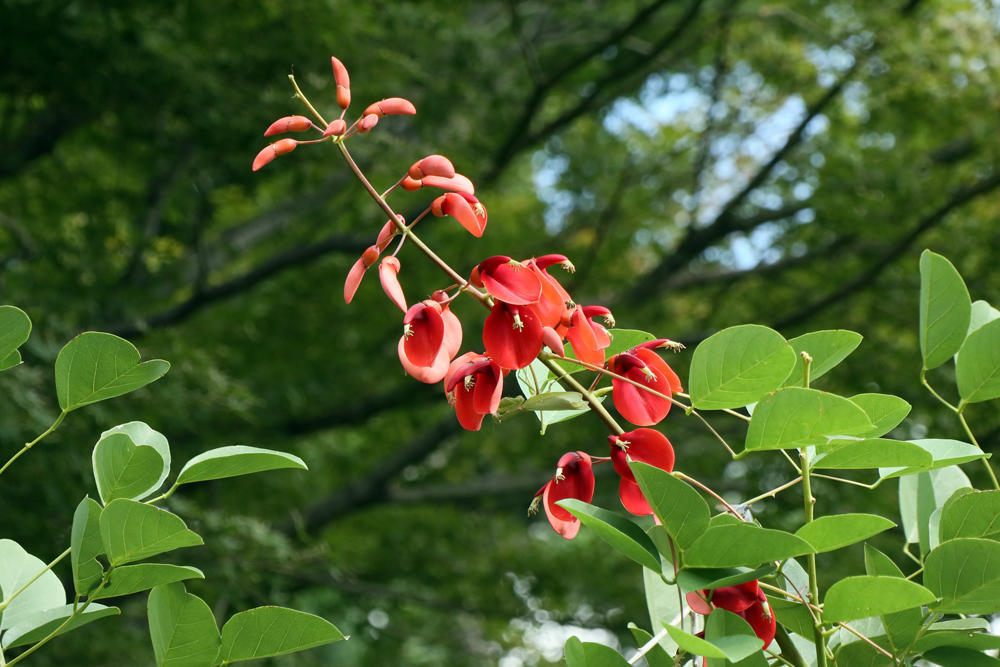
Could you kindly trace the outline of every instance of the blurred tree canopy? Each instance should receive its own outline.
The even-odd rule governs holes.
[[[923,246],[949,256],[966,278],[974,298],[1000,300],[1000,142],[1000,7],[989,0],[898,0],[878,3],[734,0],[367,2],[240,1],[151,3],[2,0],[0,8],[0,283],[4,302],[24,307],[35,323],[24,366],[0,378],[6,406],[0,432],[6,457],[56,416],[50,365],[63,342],[82,330],[108,330],[130,338],[146,356],[171,360],[171,374],[143,392],[74,414],[56,434],[4,478],[0,491],[2,533],[45,559],[66,547],[72,509],[89,487],[90,450],[102,429],[140,419],[167,435],[179,461],[209,447],[243,443],[285,449],[304,457],[312,470],[198,485],[171,499],[209,544],[188,554],[208,578],[190,586],[222,615],[267,602],[297,606],[333,620],[352,640],[296,659],[295,664],[532,665],[559,658],[564,637],[580,629],[629,647],[625,622],[647,623],[639,572],[587,533],[568,543],[524,510],[564,450],[606,451],[601,426],[590,416],[552,427],[543,439],[531,416],[462,433],[437,387],[420,385],[403,374],[395,357],[400,318],[370,275],[350,308],[341,301],[342,278],[385,220],[334,153],[307,145],[252,175],[249,166],[272,119],[305,111],[291,97],[290,72],[321,110],[335,109],[330,54],[350,68],[356,111],[380,97],[404,96],[416,103],[418,116],[387,118],[351,148],[376,185],[387,187],[418,157],[441,152],[476,183],[491,220],[482,241],[443,221],[427,222],[424,237],[462,272],[488,255],[568,254],[579,270],[566,282],[580,302],[607,304],[622,327],[644,329],[691,345],[721,327],[748,321],[771,325],[789,337],[820,328],[848,328],[866,336],[860,349],[820,385],[848,392],[895,392],[915,405],[898,436],[961,437],[958,425],[918,390],[917,257]],[[791,477],[769,458],[731,461],[705,430],[678,413],[662,425],[678,452],[678,467],[741,500]],[[144,664],[151,654],[143,616],[126,615],[53,643],[37,664]],[[405,247],[402,274],[411,300],[443,285],[431,266]],[[818,484],[824,509],[879,508],[879,494]],[[996,452],[1000,415],[968,410],[985,448]],[[756,508],[762,521],[795,521],[796,500],[779,497]],[[467,347],[476,346],[483,313],[462,303]],[[599,476],[596,502],[617,507],[614,480]],[[392,199],[405,212],[420,210],[428,198],[420,192]],[[739,439],[740,425],[712,417],[721,432]],[[691,354],[672,358],[682,378]]]

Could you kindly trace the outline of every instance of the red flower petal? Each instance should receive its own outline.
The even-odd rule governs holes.
[[[367,267],[362,256],[354,263],[347,276],[344,288],[344,297],[345,303],[350,304],[359,286]]]
[[[556,504],[560,499],[575,498],[588,502],[592,501],[595,486],[591,459],[584,451],[564,453],[557,464],[557,474],[544,486],[543,497],[543,505],[550,524],[556,532],[566,539],[572,539],[579,531],[580,521],[566,510]]]
[[[444,326],[439,303],[430,300],[426,300],[411,307],[404,317],[404,346],[407,358],[413,363],[419,366],[428,366],[432,365],[442,344],[444,335]]]
[[[426,186],[434,187],[445,190],[473,195],[475,194],[475,188],[472,182],[468,178],[461,174],[456,174],[449,178],[431,175],[426,176],[420,181]]]
[[[681,386],[679,378],[655,352],[645,348],[635,348],[630,352],[615,355],[611,364],[612,370],[648,388],[669,396]],[[669,400],[646,391],[632,384],[612,378],[614,405],[625,419],[637,425],[647,426],[659,423],[669,411],[671,404]]]
[[[764,602],[758,601],[739,614],[750,624],[756,635],[765,643],[763,648],[767,648],[773,640],[776,632],[776,619],[774,613],[767,604],[766,597]]]
[[[615,471],[624,478],[634,481],[634,477],[628,464],[629,460],[646,463],[667,471],[672,471],[675,461],[675,455],[671,443],[662,433],[653,429],[645,428],[641,428],[616,436],[609,436],[608,440],[611,445],[611,456]]]
[[[527,366],[536,358],[542,347],[542,327],[532,311],[525,306],[511,305],[497,300],[485,321],[482,336],[487,355],[493,359],[504,369],[518,369]]]
[[[483,229],[480,225],[480,220],[476,213],[468,201],[459,194],[450,192],[444,195],[444,200],[441,206],[442,212],[453,217],[468,231],[475,237],[481,237],[483,233]]]
[[[539,300],[542,290],[542,283],[534,271],[520,263],[506,256],[493,256],[485,260],[477,266],[479,277],[488,293],[496,299],[511,304],[521,305],[532,304]]]
[[[444,156],[435,154],[423,158],[412,165],[408,171],[408,176],[415,180],[420,180],[426,176],[435,176],[443,178],[451,178],[455,176],[455,170],[453,165],[449,159]]]
[[[407,374],[421,382],[429,384],[433,384],[442,380],[448,371],[450,359],[442,347],[433,363],[428,366],[420,366],[412,363],[406,355],[405,346],[405,337],[401,337],[397,347],[397,352],[402,366]]]
[[[407,310],[406,300],[398,278],[398,273],[401,267],[398,258],[392,256],[388,256],[382,259],[379,268],[379,276],[382,287],[387,296],[405,313]]]
[[[711,601],[714,606],[735,613],[739,613],[745,610],[755,603],[759,602],[761,593],[758,580],[752,580],[742,584],[718,588],[711,591]]]
[[[647,516],[654,513],[653,511],[642,493],[640,488],[635,481],[622,477],[619,486],[619,496],[622,503],[626,510],[634,515],[641,516]]]

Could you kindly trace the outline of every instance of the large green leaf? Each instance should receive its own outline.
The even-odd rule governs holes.
[[[658,553],[651,539],[644,533],[640,527],[630,520],[612,512],[577,499],[565,499],[557,503],[579,519],[603,540],[627,557],[644,566],[656,571],[660,571],[661,565]]]
[[[232,616],[223,626],[219,658],[223,664],[292,653],[342,640],[344,636],[333,624],[318,616],[297,610],[273,606],[265,606],[238,613]]]
[[[879,472],[881,478],[890,478],[913,474],[924,471],[945,468],[982,458],[987,455],[976,446],[956,440],[938,439],[909,440],[910,443],[923,449],[931,455],[931,462],[929,466],[916,466],[881,468]]]
[[[64,346],[56,359],[55,370],[56,389],[60,407],[67,412],[89,404],[115,397],[138,389],[162,377],[169,369],[169,362],[157,359],[140,363],[139,351],[129,342],[111,334],[99,332],[86,332],[77,336]]]
[[[985,324],[970,334],[958,352],[956,359],[956,379],[960,396],[967,403],[980,402],[1000,397],[1000,318]]]
[[[704,635],[707,641],[723,649],[727,656],[724,660],[706,659],[706,667],[729,667],[737,663],[741,667],[767,667],[768,663],[761,652],[764,642],[758,638],[749,623],[736,614],[723,609],[716,609],[706,618]]]
[[[778,530],[762,528],[753,524],[744,523],[711,527],[684,552],[684,562],[686,567],[707,567],[711,568],[749,566],[755,566],[766,561],[777,561],[796,556],[814,552],[810,544],[796,535]]]
[[[1000,649],[1000,636],[988,633],[989,627],[988,622],[985,631],[953,630],[934,630],[935,624],[913,644],[914,651],[924,651],[942,646],[950,646],[961,647],[980,651]]]
[[[164,584],[193,579],[204,579],[204,574],[198,568],[168,564],[148,563],[120,566],[113,570],[106,585],[94,599],[101,599],[122,596],[150,589]]]
[[[739,634],[722,636],[709,639],[703,639],[672,625],[665,625],[667,632],[680,648],[691,654],[737,662],[760,650],[764,643],[755,636],[750,636]],[[722,610],[712,611],[713,615],[718,611],[729,613]]]
[[[885,614],[881,616],[883,626],[892,645],[898,649],[904,649],[912,643],[923,628],[923,614],[917,607],[896,612]],[[873,576],[904,577],[903,572],[888,556],[866,543],[864,549],[866,574]]]
[[[628,667],[628,661],[612,648],[601,644],[590,642],[583,642],[574,636],[567,640],[564,647],[564,657],[567,667]]]
[[[306,464],[297,456],[280,451],[247,446],[227,446],[207,451],[193,458],[185,464],[178,475],[176,484],[182,484],[230,477],[277,469],[293,468],[307,470]]]
[[[77,613],[74,617],[74,604],[68,604],[34,613],[22,618],[19,622],[4,633],[2,645],[4,649],[36,643],[50,634],[73,615],[74,619],[60,629],[54,636],[63,634],[86,624],[106,617],[120,614],[120,610],[116,607],[107,607],[100,604],[90,603],[82,613]]]
[[[943,542],[927,555],[923,578],[925,585],[941,599],[933,608],[936,612],[974,614],[994,614],[1000,609],[1000,542],[988,539],[962,537]]]
[[[860,575],[844,578],[834,583],[828,590],[824,598],[823,619],[829,622],[842,622],[883,615],[931,603],[936,599],[934,593],[920,585],[900,577]]]
[[[65,591],[57,576],[50,570],[46,570],[46,563],[25,551],[20,545],[10,539],[0,539],[0,598],[7,600],[44,570],[44,573],[29,585],[12,600],[0,616],[0,630],[6,630],[23,622],[33,614],[64,605],[66,601]]]
[[[795,534],[804,539],[819,553],[835,550],[864,540],[874,535],[894,527],[895,523],[883,517],[870,514],[839,514],[819,517],[798,529]]]
[[[926,651],[924,658],[941,667],[1000,667],[1000,659],[988,655],[979,650],[953,646],[943,646]]]
[[[0,370],[5,370],[21,362],[20,354],[17,350],[29,337],[31,329],[31,322],[26,313],[18,308],[10,305],[1,305],[0,310]]]
[[[971,314],[971,298],[962,277],[949,260],[926,249],[920,257],[921,285],[920,289],[919,334],[924,369],[932,369],[948,361],[962,345],[967,333]]]
[[[630,466],[645,498],[667,531],[682,549],[691,545],[708,527],[711,513],[708,505],[696,490],[670,473],[660,468],[639,462],[631,462]]]
[[[693,406],[700,409],[720,409],[741,407],[757,401],[766,394],[780,387],[795,366],[796,354],[792,347],[778,332],[760,325],[743,325],[725,329],[713,335],[698,345],[693,354],[690,371],[690,395]]]
[[[100,531],[100,516],[102,508],[95,500],[85,496],[76,508],[73,519],[71,534],[71,563],[76,595],[83,595],[93,588],[103,576],[103,567],[95,558],[104,552]]]
[[[858,436],[873,429],[873,425],[863,410],[851,401],[836,395],[812,389],[789,387],[778,391],[759,402],[754,410],[748,429],[746,440],[746,450],[767,450],[793,448],[824,444],[840,436]]]
[[[864,437],[871,438],[880,437],[898,426],[909,413],[911,409],[911,405],[903,399],[895,395],[875,393],[863,393],[848,398],[854,403],[864,410],[874,427],[872,431],[860,434]]]
[[[158,586],[150,592],[147,608],[150,633],[157,667],[203,667],[216,664],[220,646],[220,636],[212,611],[204,601],[186,591],[183,583],[177,582]]]
[[[933,459],[931,453],[918,445],[903,441],[884,439],[866,439],[864,440],[848,440],[834,441],[827,445],[818,448],[819,454],[809,463],[812,469],[864,469],[890,467],[930,469]]]
[[[114,433],[104,437],[95,445],[92,455],[92,462],[95,480],[101,500],[105,505],[117,498],[125,498],[140,500],[157,490],[166,465],[159,452],[151,446],[136,445],[126,433]]]
[[[862,335],[848,330],[839,329],[812,332],[799,336],[788,341],[796,352],[796,363],[791,373],[785,381],[784,386],[803,386],[803,361],[800,353],[805,351],[813,358],[810,367],[810,381],[814,381],[836,366],[855,350],[863,339]]]
[[[943,507],[940,523],[940,540],[943,542],[956,537],[1000,537],[1000,491],[996,490],[985,491],[973,490],[966,494],[953,496]]]
[[[141,560],[178,548],[200,545],[204,542],[201,537],[188,529],[182,519],[169,511],[127,499],[116,499],[103,509],[100,519],[101,536],[104,548],[111,564],[115,566]]]

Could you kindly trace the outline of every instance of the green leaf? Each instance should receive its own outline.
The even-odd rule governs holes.
[[[630,467],[647,501],[667,531],[682,549],[687,548],[708,528],[711,512],[709,506],[695,489],[665,470],[640,462],[631,462]]]
[[[811,616],[801,603],[787,600],[777,596],[769,597],[769,606],[777,618],[777,622],[784,627],[804,637],[812,638],[813,628],[813,621]]]
[[[4,633],[2,645],[4,649],[36,643],[47,636],[73,615],[74,605],[66,604],[55,608],[36,612],[23,618],[14,626],[10,628]],[[91,602],[82,613],[78,614],[66,626],[61,628],[54,636],[59,636],[88,623],[106,617],[120,614],[120,610],[116,607],[109,607]]]
[[[856,349],[863,339],[862,335],[846,329],[816,331],[802,335],[788,341],[797,355],[795,365],[783,386],[803,386],[803,363],[801,352],[808,352],[813,360],[810,366],[810,382],[814,381],[839,364]]]
[[[646,602],[652,628],[658,628],[664,625],[668,625],[679,620],[681,613],[680,598],[676,584],[666,584],[658,567],[655,571],[648,568],[643,568],[643,579]],[[659,644],[667,653],[672,655],[677,650],[677,644],[667,635],[661,639]]]
[[[101,500],[105,505],[116,498],[127,498],[141,500],[157,490],[165,465],[160,453],[152,446],[137,446],[126,433],[114,433],[102,438],[95,446],[92,455],[92,462],[95,479]]]
[[[798,529],[795,534],[810,543],[817,553],[832,551],[864,540],[874,535],[897,526],[894,522],[880,516],[869,514],[839,514],[819,517]]]
[[[745,522],[738,524],[711,527],[684,552],[684,564],[689,567],[724,567],[755,566],[766,561],[776,561],[813,552],[811,545],[799,537],[783,531],[763,528]]]
[[[978,300],[972,303],[971,315],[968,332],[970,334],[977,329],[990,322],[1000,318],[1000,311],[991,306],[989,303],[983,300]]]
[[[649,667],[673,667],[673,661],[664,649],[658,644],[654,644],[646,653],[644,657]],[[636,642],[640,646],[646,645],[654,636],[634,623],[629,622],[627,626]]]
[[[767,576],[775,572],[776,568],[774,563],[768,563],[756,568],[741,567],[737,568],[682,568],[678,574],[677,581],[684,592],[689,592],[706,589],[712,589],[736,585]]]
[[[121,566],[116,568],[112,571],[107,584],[93,599],[101,599],[122,596],[146,590],[165,584],[192,579],[205,579],[202,571],[195,567],[166,564],[144,563],[142,564]]]
[[[592,642],[581,642],[577,637],[570,637],[567,641],[564,648],[564,655],[567,667],[626,667],[630,664],[616,651],[610,647]]]
[[[867,439],[858,441],[834,441],[827,445],[818,448],[819,453],[809,466],[813,469],[864,469],[890,467],[930,469],[933,459],[931,453],[922,447],[903,441],[884,439]]]
[[[220,646],[220,638],[213,614],[207,604],[199,598],[186,592],[184,584],[177,582],[155,587],[150,593],[147,608],[150,633],[157,667],[200,667],[216,664]]]
[[[912,647],[915,652],[925,651],[942,646],[952,646],[982,651],[1000,648],[1000,636],[994,635],[987,632],[971,632],[967,630],[951,630],[935,631],[933,625],[929,631],[918,639]]]
[[[182,519],[169,511],[127,499],[116,499],[104,508],[100,517],[100,527],[103,546],[111,564],[115,566],[141,560],[175,549],[203,544],[202,538],[188,529]]]
[[[132,421],[114,427],[105,431],[101,435],[101,439],[113,434],[123,433],[128,436],[135,445],[152,447],[159,453],[163,461],[163,470],[154,485],[155,489],[159,489],[169,474],[171,465],[171,454],[167,438],[141,421]]]
[[[307,470],[306,464],[297,456],[280,451],[247,446],[227,446],[207,451],[193,458],[184,465],[179,474],[175,484],[180,484],[219,479],[271,470],[293,468]]]
[[[588,409],[588,405],[583,399],[582,395],[577,392],[554,391],[537,394],[528,398],[522,405],[523,409],[535,411],[543,411],[584,410]]]
[[[920,270],[921,278],[919,320],[920,343],[924,370],[932,369],[944,363],[958,351],[966,337],[971,313],[971,298],[962,277],[949,260],[926,249],[920,257]]]
[[[77,336],[64,346],[58,355],[55,366],[56,388],[60,407],[67,412],[86,405],[122,395],[142,387],[162,377],[169,369],[169,363],[158,359],[140,363],[139,351],[129,342],[112,334],[97,332],[86,332]]]
[[[840,436],[857,436],[873,429],[873,425],[863,410],[849,400],[836,395],[811,389],[789,387],[780,390],[759,402],[751,418],[746,439],[746,451],[752,451],[794,448],[824,444]]]
[[[920,585],[902,578],[881,576],[860,575],[844,578],[834,583],[828,590],[824,598],[823,619],[829,622],[842,622],[883,615],[931,603],[936,599],[934,593]]]
[[[599,537],[625,556],[646,567],[658,572],[661,568],[659,555],[651,539],[632,521],[619,515],[577,499],[565,499],[556,503],[581,520],[582,523],[592,529]]]
[[[0,308],[0,361],[0,370],[5,370],[21,362],[20,353],[16,351],[29,337],[31,330],[31,320],[25,312],[16,307],[3,304]]]
[[[949,646],[935,648],[927,652],[924,657],[940,667],[1000,667],[1000,660],[973,649]]]
[[[742,325],[725,329],[713,335],[698,345],[693,354],[689,376],[691,402],[696,409],[720,409],[742,407],[759,400],[766,394],[780,387],[795,366],[796,354],[792,347],[778,332],[760,325]]]
[[[922,628],[923,615],[920,609],[914,608],[886,614],[881,616],[883,626],[892,645],[898,649],[904,649],[912,643],[920,632]],[[873,576],[904,577],[903,573],[897,565],[885,554],[865,543],[864,549],[866,574]]]
[[[882,436],[898,426],[909,413],[911,409],[911,405],[903,399],[894,395],[875,393],[864,393],[852,396],[849,400],[859,406],[866,414],[874,426],[871,432],[860,434],[864,437],[869,438]]]
[[[994,614],[1000,606],[1000,542],[981,538],[955,538],[942,543],[927,555],[923,578],[925,585],[942,600],[931,608],[937,612],[971,614]]]
[[[987,455],[981,450],[973,445],[956,440],[936,439],[925,439],[923,440],[913,440],[908,442],[923,449],[930,454],[932,459],[929,467],[919,467],[915,466],[886,468],[880,469],[880,478],[890,478],[913,474],[924,471],[938,469],[956,465],[983,458]]]
[[[680,649],[692,654],[716,658],[727,658],[726,654],[722,649],[707,641],[671,625],[664,624],[669,636],[676,642]]]
[[[245,660],[289,654],[341,640],[346,638],[335,626],[319,616],[287,608],[272,606],[264,606],[234,614],[223,626],[221,650],[219,658],[223,664]]]
[[[45,569],[44,573],[14,598],[0,616],[0,630],[9,629],[23,622],[35,613],[61,606],[66,603],[66,595],[59,578],[50,570],[45,570],[47,564],[25,551],[20,545],[10,539],[0,539],[0,596],[5,601]]]
[[[75,592],[78,596],[89,592],[101,579],[104,571],[102,566],[95,557],[103,553],[103,545],[100,532],[100,516],[102,508],[95,500],[85,496],[76,508],[73,519],[71,534],[71,562]]]
[[[760,664],[766,667],[767,663],[761,652],[764,642],[756,636],[752,628],[744,619],[733,613],[723,609],[716,609],[708,615],[705,624],[705,637],[707,641],[722,649],[727,655],[724,661],[707,660],[708,667],[725,667],[737,663],[742,667],[750,667]]]
[[[979,402],[1000,397],[1000,319],[985,324],[971,333],[958,352],[956,359],[956,379],[960,395],[965,403]]]
[[[1000,535],[1000,491],[995,490],[987,491],[974,490],[963,495],[951,498],[943,507],[940,525],[940,540],[943,542],[956,537],[990,537]]]
[[[654,340],[658,337],[653,334],[640,330],[612,328],[607,331],[611,337],[611,343],[605,351],[606,358],[635,347],[640,344]]]
[[[908,543],[919,543],[923,553],[929,551],[930,536],[929,529],[930,518],[935,511],[943,506],[957,489],[971,486],[967,477],[956,465],[936,470],[901,477],[899,484],[899,506],[905,538]]]
[[[678,645],[682,649],[690,654],[737,662],[757,651],[763,646],[763,642],[757,637],[738,634],[718,637],[711,639],[702,639],[679,628],[665,624],[664,626],[670,636]],[[719,612],[728,613],[723,610],[714,610],[712,614]]]

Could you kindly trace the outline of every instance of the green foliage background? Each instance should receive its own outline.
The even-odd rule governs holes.
[[[303,147],[253,175],[248,168],[272,119],[299,112],[284,75],[292,71],[315,103],[335,109],[329,55],[341,57],[351,71],[355,108],[389,95],[411,98],[419,115],[386,119],[352,149],[376,185],[387,186],[423,154],[442,152],[476,182],[491,219],[482,241],[443,220],[426,223],[425,238],[462,272],[490,254],[566,253],[579,269],[566,283],[580,302],[611,306],[620,326],[648,330],[690,345],[724,326],[755,321],[791,336],[821,328],[848,328],[866,336],[860,350],[818,384],[841,392],[895,392],[915,405],[898,436],[962,437],[959,426],[918,390],[917,258],[923,246],[952,258],[975,298],[1000,299],[999,226],[1000,11],[993,2],[931,0],[883,3],[706,0],[623,2],[94,2],[3,0],[0,14],[0,295],[29,312],[35,325],[23,366],[0,377],[5,406],[0,435],[5,458],[58,414],[50,369],[61,344],[80,331],[98,329],[126,335],[148,357],[172,361],[168,377],[137,395],[82,410],[6,476],[0,488],[0,532],[43,558],[65,549],[73,507],[90,487],[90,449],[102,430],[138,418],[167,435],[179,461],[213,446],[249,444],[292,451],[312,468],[187,488],[169,501],[206,540],[187,560],[209,576],[189,586],[220,616],[270,601],[329,617],[352,639],[284,664],[540,664],[561,654],[562,641],[575,627],[607,629],[628,647],[625,623],[646,620],[640,573],[588,534],[566,543],[524,509],[564,450],[606,451],[602,427],[591,417],[553,426],[542,439],[531,417],[461,433],[438,388],[419,385],[403,374],[395,357],[400,316],[369,276],[350,308],[341,303],[342,278],[384,221],[336,156],[323,147]],[[772,455],[732,462],[700,425],[677,413],[662,425],[678,452],[678,467],[739,501],[791,478]],[[122,617],[60,639],[38,655],[40,664],[143,664],[151,654],[140,599]],[[819,511],[893,511],[894,494],[845,491],[818,481]],[[429,266],[406,248],[401,276],[411,300],[443,285]],[[801,524],[798,500],[780,497],[757,508],[760,520],[783,529]],[[996,451],[1000,417],[975,405],[967,411],[985,449]],[[467,347],[476,346],[482,312],[462,303]],[[820,568],[832,576],[863,561],[859,547]],[[616,508],[615,479],[599,476],[596,502]],[[413,213],[427,203],[424,193],[402,194],[393,202]],[[716,418],[718,428],[737,443],[744,434],[738,425]],[[683,378],[691,353],[673,360]]]

